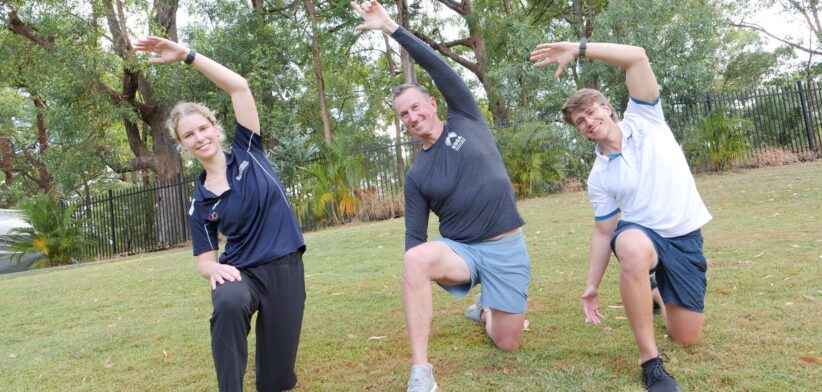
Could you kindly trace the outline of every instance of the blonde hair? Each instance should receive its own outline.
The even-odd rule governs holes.
[[[190,102],[179,102],[171,110],[165,125],[169,135],[173,139],[177,141],[177,148],[179,152],[183,153],[185,152],[181,145],[181,140],[177,130],[178,123],[183,117],[194,114],[199,114],[208,120],[218,131],[219,135],[218,140],[223,148],[222,143],[226,138],[225,133],[222,127],[217,121],[213,112],[202,104]]]
[[[616,113],[611,106],[607,98],[598,90],[585,88],[579,90],[566,100],[561,109],[563,121],[570,125],[574,126],[571,119],[571,114],[586,109],[595,104],[607,105],[611,110],[611,119],[617,123],[618,119]]]

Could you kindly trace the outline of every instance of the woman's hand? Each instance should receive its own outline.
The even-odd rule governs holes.
[[[209,278],[212,290],[215,290],[218,284],[224,284],[226,281],[231,282],[242,281],[240,271],[236,267],[226,264],[214,263],[211,268],[209,275]]]
[[[150,57],[148,61],[154,64],[180,62],[185,59],[190,49],[178,43],[164,38],[154,36],[150,36],[146,38],[138,40],[134,44],[134,49],[143,52],[150,52],[158,55],[158,57]]]

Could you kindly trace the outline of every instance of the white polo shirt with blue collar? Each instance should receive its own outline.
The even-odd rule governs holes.
[[[218,231],[224,234],[226,241],[224,252],[219,256],[219,262],[243,268],[264,264],[296,251],[305,251],[303,236],[282,184],[264,154],[260,136],[237,123],[230,153],[226,152],[228,190],[219,196],[204,188],[205,171],[195,180],[196,188],[189,211],[189,220],[192,234],[193,252],[195,256],[210,251],[219,249],[217,237]]]
[[[596,160],[587,181],[589,197],[594,208],[595,220],[605,220],[621,212],[620,220],[639,224],[653,230],[663,237],[670,238],[687,234],[699,228],[712,219],[698,192],[684,154],[665,121],[660,98],[653,102],[646,102],[630,98],[623,120],[618,123],[622,133],[622,153],[601,155],[599,145],[595,148]]]

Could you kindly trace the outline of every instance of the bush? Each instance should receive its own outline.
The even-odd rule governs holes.
[[[309,212],[322,221],[336,225],[343,224],[355,215],[359,200],[355,192],[360,180],[364,174],[364,159],[361,153],[353,154],[349,153],[351,145],[347,142],[336,138],[331,144],[319,146],[323,159],[298,168],[305,175],[303,185],[305,186],[307,198],[296,203],[298,215],[306,216]]]
[[[358,220],[366,222],[384,220],[402,217],[404,213],[404,198],[402,192],[396,195],[380,196],[373,189],[369,188],[355,192],[360,200],[356,217]]]
[[[753,152],[747,157],[743,163],[743,166],[752,168],[756,168],[768,166],[778,166],[796,163],[799,161],[797,154],[783,148],[769,146]]]
[[[749,139],[746,134],[748,130],[753,128],[751,121],[740,117],[728,117],[724,110],[718,109],[707,116],[701,122],[690,134],[690,138],[685,142],[684,151],[689,162],[692,167],[723,171],[731,169],[743,159],[750,150]]]
[[[578,135],[574,129],[545,123],[523,123],[514,129],[508,128],[496,129],[495,136],[507,170],[517,197],[534,197],[560,190],[567,178],[573,179],[586,168],[580,169],[586,163],[580,156],[591,153],[586,143],[578,141]]]
[[[34,267],[46,267],[70,264],[79,262],[82,257],[82,249],[85,244],[84,236],[72,218],[75,206],[70,206],[64,209],[47,195],[39,195],[18,204],[23,213],[23,219],[31,226],[14,229],[9,233],[16,237],[9,245],[13,254],[10,260],[18,262],[28,253],[42,253],[45,258],[35,263]]]

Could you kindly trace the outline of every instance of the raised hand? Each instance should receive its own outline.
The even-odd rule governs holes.
[[[375,0],[367,0],[360,3],[353,1],[350,3],[355,12],[363,18],[364,23],[355,27],[355,31],[370,30],[380,30],[390,35],[398,26],[388,14],[379,2]]]
[[[188,49],[184,46],[176,42],[164,38],[153,36],[148,37],[134,42],[134,49],[143,52],[149,52],[159,55],[156,57],[151,57],[147,60],[153,64],[179,62],[184,60],[188,53]]]
[[[532,65],[535,67],[542,67],[551,64],[558,64],[558,68],[554,75],[554,80],[558,79],[560,75],[565,68],[567,64],[577,56],[579,52],[579,47],[577,43],[569,42],[558,42],[556,43],[551,43],[539,44],[531,53],[530,60],[536,62]]]

